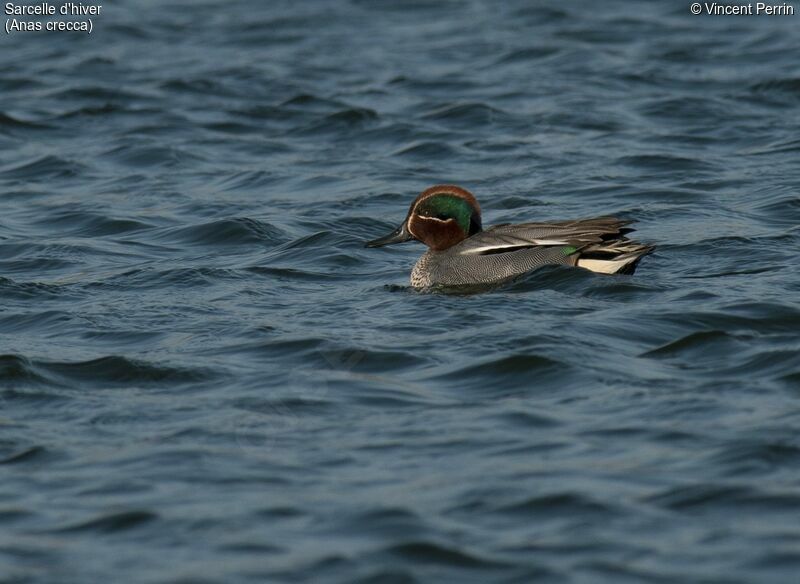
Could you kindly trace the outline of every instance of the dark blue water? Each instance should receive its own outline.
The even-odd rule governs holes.
[[[619,582],[789,583],[800,573],[800,22],[799,17],[692,17],[688,2],[367,1],[159,2],[120,0],[105,5],[92,34],[15,33],[0,40],[0,583],[471,582]],[[481,200],[485,224],[616,214],[637,221],[637,239],[659,245],[632,278],[550,267],[488,294],[425,294],[408,289],[408,273],[423,248],[417,243],[370,251],[361,244],[397,226],[417,192],[441,181],[461,184]]]

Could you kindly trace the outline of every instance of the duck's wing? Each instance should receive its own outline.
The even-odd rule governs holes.
[[[624,238],[624,235],[633,229],[624,227],[632,222],[612,217],[600,217],[596,218],[548,223],[533,223],[497,225],[474,235],[459,243],[453,251],[462,254],[488,254],[501,253],[538,246],[569,246],[580,248],[605,241]]]

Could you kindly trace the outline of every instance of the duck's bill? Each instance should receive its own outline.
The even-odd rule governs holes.
[[[405,242],[414,239],[407,229],[404,222],[402,225],[389,234],[385,236],[365,243],[365,247],[379,247],[387,245]]]

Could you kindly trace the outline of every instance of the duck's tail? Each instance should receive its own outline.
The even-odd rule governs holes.
[[[642,244],[625,239],[618,239],[588,246],[581,250],[576,265],[594,272],[609,274],[633,274],[640,259],[654,250],[655,246],[646,244]]]

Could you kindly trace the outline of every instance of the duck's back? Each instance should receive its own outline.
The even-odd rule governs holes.
[[[632,230],[626,227],[631,222],[613,217],[594,218],[550,223],[533,223],[497,225],[478,233],[443,251],[428,250],[418,261],[411,274],[411,285],[417,287],[440,285],[451,286],[494,283],[518,276],[545,265],[563,265],[584,267],[596,272],[615,273],[633,269],[639,258],[651,251],[653,247],[629,241],[624,235]]]

